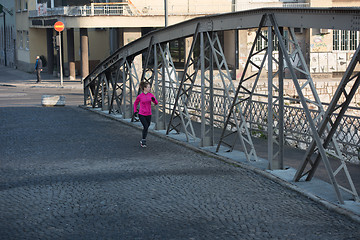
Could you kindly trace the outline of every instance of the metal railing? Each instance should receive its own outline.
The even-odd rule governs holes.
[[[45,16],[43,17],[52,16],[106,16],[110,15],[114,16],[119,15],[123,15],[130,16],[137,15],[137,12],[130,8],[130,6],[126,4],[113,4],[109,5],[108,4],[104,5],[97,6],[99,5],[83,6],[67,6],[47,9],[46,12],[40,13],[37,11],[29,11],[29,17],[36,17]]]
[[[184,131],[188,142],[200,138],[199,146],[214,146],[215,129],[211,126],[223,126],[216,151],[230,150],[238,147],[243,150],[247,161],[258,161],[251,134],[259,134],[267,138],[269,169],[284,169],[284,142],[304,143],[306,154],[294,177],[294,181],[300,181],[304,176],[308,182],[312,179],[321,161],[324,165],[334,189],[339,203],[344,204],[344,199],[340,189],[350,193],[356,201],[360,201],[344,159],[344,155],[358,156],[360,118],[345,115],[360,85],[360,74],[354,70],[359,66],[360,46],[356,50],[346,70],[328,107],[323,106],[296,36],[294,28],[304,28],[354,30],[360,28],[360,14],[359,8],[344,8],[340,9],[326,8],[264,8],[195,18],[162,29],[151,32],[119,49],[100,64],[84,79],[84,105],[102,108],[110,113],[121,113],[123,118],[135,118],[132,111],[134,97],[137,93],[140,80],[152,83],[160,105],[155,108],[155,120],[157,129],[166,129],[167,133]],[[237,90],[235,86],[218,33],[220,30],[257,29]],[[167,43],[174,40],[189,37],[193,38],[184,69],[177,69],[174,63]],[[266,51],[268,60],[268,82],[267,101],[250,101],[256,93],[255,89],[262,71],[266,67],[265,60],[259,66],[251,60],[252,57]],[[298,99],[292,100],[302,107],[288,106],[283,91],[284,71],[275,71],[273,67],[284,70],[284,62],[294,84]],[[256,43],[260,38],[272,43],[275,35],[279,41],[279,57],[274,56],[272,44],[267,44],[267,48],[255,51]],[[223,90],[214,88],[216,70],[221,78]],[[337,184],[336,177],[340,172],[346,176],[347,182],[341,185]],[[328,156],[334,156],[338,166],[334,172]],[[200,121],[200,132],[195,133],[192,121]],[[168,76],[170,89],[165,92],[167,85],[159,79]],[[260,31],[265,27],[273,33],[265,37]],[[182,72],[181,79],[172,77],[175,71]],[[281,30],[286,26],[290,34],[285,36]],[[252,66],[259,70],[254,74],[250,73]],[[291,42],[291,50],[286,47],[285,41]],[[300,73],[306,76],[306,80],[298,79]],[[142,69],[141,74],[134,74],[135,69]],[[137,62],[136,57],[143,57],[142,63]],[[201,79],[201,92],[199,86],[191,87],[200,83],[197,78]],[[293,58],[298,58],[299,62],[293,64]],[[238,137],[240,146],[233,139]],[[171,112],[169,120],[165,114]],[[227,116],[224,124],[224,111]],[[247,92],[243,97],[242,92]]]
[[[307,149],[312,140],[311,132],[303,108],[294,106],[284,106],[284,120],[285,144],[289,146],[304,150]],[[339,127],[335,135],[345,159],[349,162],[360,164],[360,117],[348,115],[345,115],[341,122]],[[267,138],[268,131],[267,116],[268,103],[266,102],[252,100],[249,105],[249,109],[244,115],[253,136],[261,138]],[[214,125],[219,128],[223,128],[230,105],[226,105],[225,89],[214,88],[214,108],[213,112],[214,116]],[[197,122],[201,122],[201,114],[198,107],[201,105],[201,86],[195,85],[188,103],[188,108],[193,121]],[[174,105],[175,96],[173,96],[173,92],[167,87],[166,96],[166,101],[168,104],[165,109],[170,112]],[[311,109],[312,118],[315,119],[319,112]],[[298,101],[298,99],[290,98],[284,98],[284,100],[293,101]],[[254,96],[267,97],[267,95],[259,94],[254,94]],[[246,101],[242,103],[243,110],[248,102]],[[336,118],[337,114],[333,114],[332,119]],[[275,106],[275,111],[278,111],[278,106]],[[353,108],[359,111],[360,108]],[[324,103],[324,108],[328,105]]]

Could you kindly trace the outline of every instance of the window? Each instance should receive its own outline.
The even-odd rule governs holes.
[[[11,42],[11,36],[12,38],[11,33],[11,27],[6,27],[7,29],[6,28],[7,36],[6,34],[7,38],[6,42],[7,48],[8,49],[10,49],[11,45],[10,46]]]
[[[259,51],[265,48],[266,46],[267,48],[267,44],[268,32],[267,30],[263,30],[262,32],[261,30],[261,34],[263,37],[259,36],[257,40],[256,38],[256,50]],[[266,40],[263,38],[264,37],[266,38]]]
[[[29,35],[28,31],[24,31],[25,39],[25,49],[28,50],[29,50]]]
[[[21,10],[21,1],[23,0],[17,0],[16,3],[16,8],[17,12],[20,12]]]
[[[18,39],[19,47],[18,45],[19,49],[23,49],[23,35],[22,31],[18,31],[17,36],[18,34]]]
[[[359,44],[359,32],[355,31],[339,30],[333,30],[333,50],[340,50],[344,51],[351,50],[356,50]]]
[[[348,50],[348,31],[341,31],[341,50]]]
[[[339,45],[340,41],[339,36],[339,32],[338,30],[334,30],[333,33],[333,50],[339,50]]]
[[[356,50],[357,47],[359,42],[358,41],[358,33],[355,31],[350,31],[350,50]]]
[[[205,65],[207,67],[209,67],[210,64],[209,60],[210,53],[211,48],[207,47],[208,42],[208,38],[205,32],[204,37],[205,45],[204,43]],[[196,42],[194,46],[193,55],[195,61],[198,61],[198,59],[200,56],[200,36],[198,36],[198,40]],[[218,31],[220,32],[217,32],[218,37],[222,51],[224,51],[224,32],[222,31]],[[220,50],[218,44],[215,44],[215,49]],[[217,69],[217,67],[215,63],[213,63],[214,70],[215,69]]]
[[[185,62],[185,40],[183,39],[180,39],[172,41],[169,44],[171,56],[173,61],[176,68],[184,68]]]
[[[262,30],[261,33],[263,37],[259,37],[256,41],[256,51],[259,51],[267,47],[268,45],[267,41],[268,37],[268,31],[266,30]],[[279,51],[278,39],[276,35],[274,35],[272,40],[273,44],[273,51]],[[286,48],[288,48],[288,40],[287,42],[288,35],[288,31],[284,31],[284,39]]]

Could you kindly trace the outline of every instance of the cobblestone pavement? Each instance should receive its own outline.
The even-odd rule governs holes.
[[[255,173],[198,153],[150,134],[148,138],[148,148],[144,149],[139,146],[140,131],[133,128],[75,107],[44,108],[40,107],[0,107],[0,239],[317,239],[360,239],[360,231],[359,224],[340,214],[330,211],[323,206],[307,198]]]

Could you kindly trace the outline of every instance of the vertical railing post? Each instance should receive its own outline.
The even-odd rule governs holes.
[[[90,104],[92,103],[90,101],[89,103],[90,95],[90,86],[88,86],[89,84],[89,78],[85,78],[83,82],[84,96],[84,106],[86,106]]]
[[[284,143],[285,145],[284,138],[284,71],[283,73],[284,66],[284,62],[283,55],[282,51],[279,51],[278,68],[278,76],[279,84],[278,89],[279,100],[278,98],[279,103],[278,116],[278,136],[279,134],[278,143],[279,148],[278,151],[278,158],[277,165],[273,167],[275,167],[278,169],[284,169]],[[280,28],[279,28],[281,36],[283,36],[284,32],[283,31],[283,27],[282,27]]]
[[[273,165],[274,165],[274,132],[274,116],[273,95],[273,64],[272,66],[273,58],[273,45],[272,43],[273,39],[273,35],[272,26],[268,27],[268,37],[267,35],[268,41],[268,52],[267,50],[268,58],[268,102],[267,119],[268,147],[268,151],[269,169],[272,170],[274,169]]]

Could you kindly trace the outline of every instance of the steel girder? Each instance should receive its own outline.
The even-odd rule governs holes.
[[[168,85],[168,95],[171,96],[176,97],[174,102],[169,101],[169,105],[170,109],[172,108],[172,114],[168,125],[167,134],[172,130],[176,130],[179,134],[180,130],[179,124],[173,127],[173,125],[176,119],[174,116],[175,115],[180,118],[188,143],[190,141],[195,141],[196,137],[189,112],[186,103],[187,100],[184,95],[180,95],[181,90],[184,86],[184,83],[178,79],[178,75],[170,53],[169,46],[167,43],[164,50],[159,43],[159,48],[161,53],[164,69],[163,80],[168,79],[167,84],[163,83],[162,89],[165,93],[166,85]]]
[[[358,195],[354,186],[350,175],[347,169],[345,161],[343,157],[338,143],[334,135],[336,129],[330,120],[328,123],[326,120],[326,114],[316,90],[315,86],[313,82],[308,68],[298,42],[295,36],[294,29],[289,27],[290,34],[288,40],[288,42],[294,43],[295,51],[291,55],[292,59],[296,59],[298,56],[299,61],[297,66],[294,66],[294,69],[300,72],[306,76],[307,80],[301,87],[303,90],[308,83],[315,99],[312,101],[307,100],[310,104],[315,105],[318,109],[318,115],[314,118],[314,122],[319,130],[318,133],[321,139],[325,139],[323,146],[325,151],[327,155],[332,156],[336,158],[341,162],[340,167],[336,171],[332,171],[330,166],[327,170],[330,177],[335,179],[335,177],[340,170],[344,170],[346,176],[350,186],[352,190],[349,190],[339,185],[337,186],[340,188],[351,193],[356,200],[359,200]],[[320,154],[318,154],[318,159],[315,164],[314,168],[308,172],[309,174],[307,180],[311,179],[320,160]],[[352,62],[353,66],[351,66],[352,70],[349,71],[351,75],[353,71],[357,62],[355,57]],[[347,108],[354,94],[355,93],[349,92],[352,93],[352,97],[347,97],[346,108]],[[313,153],[313,147],[317,144],[313,141],[308,150]],[[297,178],[301,174],[296,174],[294,180],[299,181],[301,177]],[[343,117],[344,111],[340,117],[338,115],[338,122]],[[309,159],[312,154],[307,154],[305,159]],[[342,204],[342,199],[340,195],[338,195],[338,199]],[[335,185],[338,182],[333,182],[334,186],[337,192]],[[331,145],[333,150],[328,149],[329,146]],[[346,95],[346,91],[345,92],[341,92]],[[355,86],[355,92],[356,90],[356,83]],[[350,82],[348,80],[346,83]],[[329,112],[332,114],[333,112]]]
[[[103,110],[108,110],[108,103],[110,102],[108,93],[109,89],[109,86],[107,78],[105,73],[102,73],[95,81],[96,84],[95,91],[92,103],[92,107],[95,108],[100,108]]]
[[[166,81],[165,76],[167,76],[165,70],[165,66],[168,66],[166,59],[168,59],[167,57],[162,54],[162,56],[158,61],[158,54],[160,50],[163,54],[162,48],[160,44],[156,44],[158,45],[154,47],[156,51],[154,51],[154,61],[157,64],[153,67],[156,67],[155,72],[155,96],[158,101],[158,105],[155,106],[155,129],[159,130],[163,130],[167,127],[165,127],[166,121]],[[156,50],[159,49],[159,51]]]
[[[133,109],[133,93],[135,93],[139,85],[139,79],[136,70],[135,64],[133,63],[133,59],[129,59],[131,60],[125,60],[124,63],[122,74],[123,74],[122,93],[122,100],[118,102],[122,103],[121,104],[121,108],[122,116],[125,120],[132,117]]]
[[[107,77],[106,75],[108,74],[104,74],[101,83],[101,108],[104,112],[104,110],[109,110],[110,100],[110,94],[109,79],[108,81],[109,76]],[[100,100],[99,97],[98,100]]]
[[[257,39],[262,38],[267,39],[262,35],[261,30],[265,25],[266,19],[266,14],[261,19],[257,31],[256,36],[249,54],[238,86],[236,90],[232,84],[229,85],[230,88],[226,88],[227,99],[231,104],[229,110],[216,151],[219,151],[221,144],[230,147],[230,152],[234,149],[237,139],[239,138],[246,157],[248,161],[253,160],[258,160],[247,123],[244,116],[249,110],[254,91],[258,81],[266,59],[268,50],[267,47],[256,52],[255,47]],[[266,52],[265,56],[262,61],[260,66],[254,63],[251,58],[263,52]],[[246,74],[252,65],[258,69],[258,72],[247,77]],[[245,87],[245,82],[251,82],[250,88]],[[245,97],[243,98],[239,97],[240,92],[244,93]],[[245,103],[245,109],[243,112],[241,104]],[[229,92],[234,92],[232,97]],[[254,82],[249,81],[254,79]]]
[[[158,62],[156,60],[155,62],[156,56],[156,47],[154,44],[154,40],[152,37],[149,42],[148,49],[146,56],[146,61],[143,69],[141,78],[140,82],[149,82],[151,85],[155,75],[154,71],[157,70],[157,66]],[[140,88],[139,87],[137,94],[138,96],[140,92]],[[152,63],[150,62],[151,60],[152,57]],[[154,54],[153,56],[151,55]],[[150,72],[150,76],[149,74]]]
[[[176,131],[176,133],[180,133],[180,127],[184,125],[184,130],[186,134],[187,139],[191,138],[195,140],[196,136],[194,131],[187,107],[187,104],[191,96],[192,90],[196,79],[200,64],[200,61],[196,61],[194,58],[193,53],[195,45],[198,40],[199,32],[199,25],[198,25],[193,36],[193,40],[190,49],[185,66],[183,73],[175,99],[174,104],[169,121],[166,134],[168,135],[171,131]],[[182,106],[177,105],[181,100]]]
[[[280,32],[279,27],[273,14],[269,15],[270,20],[274,27],[275,34],[278,36],[280,49],[284,55],[284,59],[292,77],[296,90],[298,94],[308,122],[310,127],[314,142],[318,149],[319,153],[327,171],[330,181],[334,188],[339,202],[343,205],[344,201],[339,189],[339,186],[337,182],[333,171],[332,171],[328,156],[326,151],[323,145],[321,137],[317,130],[316,123],[320,121],[323,114],[323,108],[311,78],[303,57],[298,43],[292,29],[289,30],[293,38],[295,46],[295,50],[292,54],[288,54],[286,49],[285,44]],[[305,98],[302,91],[307,85],[311,88],[315,101],[310,101]],[[296,75],[295,69],[296,70],[303,73],[307,75],[307,81],[301,86]],[[318,107],[318,111],[319,113],[315,119],[313,120],[309,109],[308,102]],[[294,65],[291,60],[291,56],[294,56],[294,53],[300,57],[302,69]],[[336,145],[335,139],[331,139],[335,145]]]
[[[215,38],[211,39],[208,33],[208,37],[212,48],[213,57],[215,60],[223,85],[225,92],[226,97],[224,100],[225,105],[230,105],[237,97],[238,93],[234,94],[236,96],[232,95],[236,92],[228,66],[226,62],[225,56],[223,51],[217,34],[215,32]],[[248,161],[253,160],[257,160],[256,152],[253,144],[248,126],[246,122],[242,108],[238,103],[237,105],[231,106],[230,111],[231,114],[235,110],[239,116],[239,120],[237,114],[233,113],[232,116],[234,121],[233,123],[236,128],[237,133],[236,138],[239,137],[247,159]],[[217,152],[218,151],[220,143],[225,143],[223,136],[224,132],[227,128],[227,124],[231,125],[230,118],[230,114],[226,123],[225,122],[223,133],[217,148]],[[250,151],[247,149],[250,148]]]
[[[133,63],[133,59],[129,59],[123,58],[118,65],[114,73],[116,73],[116,77],[111,79],[110,83],[111,83],[112,92],[110,105],[109,110],[109,114],[113,113],[116,114],[122,114],[122,118],[131,118],[132,114],[133,92],[136,92],[136,87],[138,87],[138,82],[139,82],[136,71],[135,66]]]
[[[200,66],[201,88],[201,140],[200,145],[203,147],[208,146],[212,146],[214,143],[213,106],[213,99],[214,95],[213,86],[213,74],[214,70],[213,65],[213,56],[212,54],[214,49],[210,45],[211,40],[208,34],[210,33],[206,33],[200,32]]]
[[[164,43],[176,39],[192,36],[197,26],[200,25],[200,32],[215,31],[222,31],[238,29],[248,29],[257,28],[260,20],[264,14],[268,14],[272,13],[276,18],[280,27],[307,28],[329,29],[360,30],[360,8],[271,8],[261,8],[252,10],[200,17],[179,23],[160,30],[155,31],[141,38],[134,41],[119,49],[112,55],[103,61],[104,62],[87,77],[90,82],[110,66],[115,61],[120,57],[125,56],[131,56],[140,54],[148,49],[148,44],[151,38],[156,38],[155,43]],[[266,27],[272,24],[266,23]]]
[[[324,148],[330,155],[334,156],[334,153],[328,148],[333,144],[334,146],[334,135],[338,127],[340,122],[344,115],[360,84],[360,73],[355,73],[354,71],[355,67],[359,65],[360,57],[360,45],[359,45],[339,85],[331,102],[318,127],[318,133],[324,140],[321,148]],[[320,150],[315,141],[313,140],[306,153],[302,164],[298,169],[294,179],[295,181],[299,181],[303,176],[307,175],[306,180],[310,181],[313,177],[320,162],[322,156],[319,154]],[[335,146],[336,153],[336,157],[341,160],[340,166],[336,170],[331,172],[334,177],[342,170],[344,171],[351,189],[340,186],[341,189],[353,195],[356,201],[360,201],[359,197],[350,175],[347,169],[346,163],[341,156],[341,153],[337,146]],[[339,111],[335,120],[332,120],[331,116],[337,111]],[[350,87],[350,91],[345,90],[348,85]],[[313,155],[316,155],[315,160],[311,159]],[[344,97],[345,101],[341,102],[341,97]],[[309,165],[310,165],[307,171],[304,169]]]
[[[110,80],[112,91],[109,89],[110,92],[112,92],[111,97],[111,99],[109,109],[109,114],[114,113],[112,114],[122,113],[121,108],[121,104],[123,96],[123,87],[125,71],[124,66],[125,59],[124,59],[116,66],[117,70],[113,72],[117,75],[116,76],[115,78],[111,77],[111,74],[106,74],[110,76]],[[115,106],[114,102],[115,100],[116,104]]]
[[[272,27],[268,27],[268,37],[267,41],[268,49],[267,56],[268,54],[268,104],[267,123],[268,127],[267,131],[268,135],[268,152],[269,168],[270,170],[279,169],[283,169],[284,165],[284,115],[283,108],[284,110],[283,83],[283,72],[284,68],[283,63],[283,55],[282,51],[279,51],[279,59],[276,59],[273,55],[273,44],[274,32]],[[273,63],[278,65],[277,72],[273,73]],[[278,75],[278,84],[275,84],[274,79]],[[281,27],[280,32],[282,38],[283,35],[283,30]]]
[[[146,82],[152,85],[153,80],[154,78],[157,74],[157,66],[156,49],[156,45],[153,44],[154,40],[152,37],[149,41],[147,50],[146,55],[146,59],[142,73],[141,77],[140,82]],[[131,121],[138,121],[140,120],[136,117],[134,112],[133,112]],[[141,92],[140,85],[139,85],[136,94],[137,97]],[[151,61],[152,58],[152,63]]]
[[[231,76],[217,33],[200,33],[200,54],[197,65],[191,56],[197,37],[197,33],[195,34],[190,53],[188,57],[185,73],[181,82],[175,102],[167,133],[175,129],[179,132],[179,124],[174,124],[175,117],[179,117],[185,129],[190,125],[193,130],[190,117],[186,118],[188,125],[184,122],[184,114],[188,116],[186,105],[192,91],[192,88],[195,81],[198,70],[200,70],[201,84],[201,146],[212,146],[214,143],[214,133],[213,124],[214,120],[213,107],[213,99],[214,95],[213,90],[213,83],[214,61],[219,72],[226,94],[225,105],[232,103],[233,96],[230,94],[235,92],[235,88],[232,82]],[[245,149],[247,150],[246,144],[249,144],[251,149],[249,154],[246,152],[247,159],[257,159],[256,153],[251,139],[250,132],[247,125],[240,106],[235,107],[240,114],[244,124],[238,124],[238,128],[246,133],[246,140],[241,133],[240,135],[240,139]],[[196,69],[191,76],[187,73],[191,61],[192,66],[196,64]],[[184,111],[180,108],[176,112],[180,99],[184,107]],[[184,85],[184,81],[190,81],[190,83],[185,90]],[[187,137],[189,133],[185,130]]]
[[[273,49],[267,47],[258,52],[254,51],[254,43],[245,67],[245,71],[251,65],[260,70],[249,78],[242,75],[238,89],[225,97],[232,100],[233,104],[245,104],[241,111],[232,109],[227,117],[238,114],[239,120],[238,126],[246,129],[236,128],[236,124],[223,129],[223,138],[227,137],[224,133],[235,126],[236,131],[246,133],[247,123],[243,121],[241,115],[246,116],[251,110],[251,99],[262,69],[267,57],[269,69],[268,80],[269,85],[268,132],[269,136],[268,143],[270,152],[269,157],[271,169],[282,168],[282,152],[283,142],[282,138],[283,120],[281,109],[283,99],[282,88],[282,69],[288,68],[302,104],[313,135],[313,141],[307,151],[303,164],[293,180],[298,181],[307,174],[306,180],[310,181],[314,174],[321,160],[323,161],[340,203],[344,203],[339,188],[346,190],[352,194],[358,201],[358,196],[352,182],[345,163],[341,157],[341,153],[334,137],[335,132],[350,102],[359,86],[360,79],[358,74],[352,75],[355,67],[359,61],[359,48],[341,83],[335,96],[326,112],[323,109],[292,29],[294,27],[340,29],[356,30],[360,29],[360,15],[359,10],[349,9],[295,9],[260,9],[260,10],[198,18],[154,32],[121,48],[99,65],[84,81],[84,104],[102,108],[114,112],[121,111],[124,117],[128,116],[124,110],[127,106],[132,109],[132,97],[138,86],[138,77],[134,78],[132,62],[123,59],[132,59],[140,53],[148,52],[141,80],[152,83],[155,79],[155,92],[158,98],[163,100],[162,106],[155,111],[159,114],[165,114],[165,78],[174,75],[170,72],[175,72],[168,49],[164,47],[167,42],[176,39],[191,36],[195,39],[200,38],[202,57],[197,61],[189,55],[183,78],[174,89],[180,89],[175,92],[180,105],[173,105],[174,116],[181,111],[186,113],[185,109],[188,103],[197,74],[201,69],[202,83],[202,123],[205,127],[209,126],[206,121],[211,120],[213,114],[211,104],[207,106],[206,94],[211,100],[213,64],[219,69],[220,76],[224,79],[229,79],[225,57],[221,49],[216,48],[218,38],[214,32],[218,31],[258,27],[256,38],[263,38],[270,43],[274,34],[279,40],[279,60],[275,59],[272,55]],[[348,178],[351,190],[345,189],[337,184],[335,177],[342,169]],[[289,27],[290,36],[286,40],[294,45],[293,52],[288,53],[284,43],[285,39],[281,32],[281,27]],[[332,171],[327,154],[340,158],[341,163],[340,167]],[[251,61],[251,57],[266,52],[260,67]],[[301,91],[306,87],[310,87],[313,93],[314,99],[306,99]],[[313,120],[308,105],[316,105],[318,112]],[[251,144],[247,159],[256,158],[256,151]],[[202,140],[212,136],[210,127],[208,131],[202,129]],[[307,78],[305,84],[297,79],[296,73],[304,74]],[[183,114],[182,127],[187,128],[185,119],[190,123],[190,115]],[[117,77],[113,79],[112,68],[115,64],[119,64]],[[262,36],[260,29],[267,26],[269,33],[269,37]],[[167,132],[176,129],[174,122],[170,121]],[[241,92],[245,92],[246,99],[240,99],[235,95]],[[274,62],[278,67],[279,71],[274,73],[271,66]],[[253,81],[250,88],[245,88],[244,83],[249,80]],[[340,111],[335,120],[330,118],[335,111]],[[205,56],[206,47],[212,53],[209,58]],[[161,62],[157,60],[158,53],[162,51]],[[352,83],[354,84],[349,92],[344,90]],[[294,58],[299,58],[298,65],[294,65]],[[277,75],[279,82],[277,87],[274,80]],[[192,65],[194,69],[193,73],[187,69]],[[340,97],[345,97],[345,102],[340,103]],[[276,96],[271,94],[278,91],[280,95]],[[249,139],[242,138],[247,145]],[[212,62],[206,66],[205,61]],[[150,58],[154,58],[153,62],[149,62]],[[233,149],[235,143],[229,145]],[[159,130],[161,125],[159,120]]]

